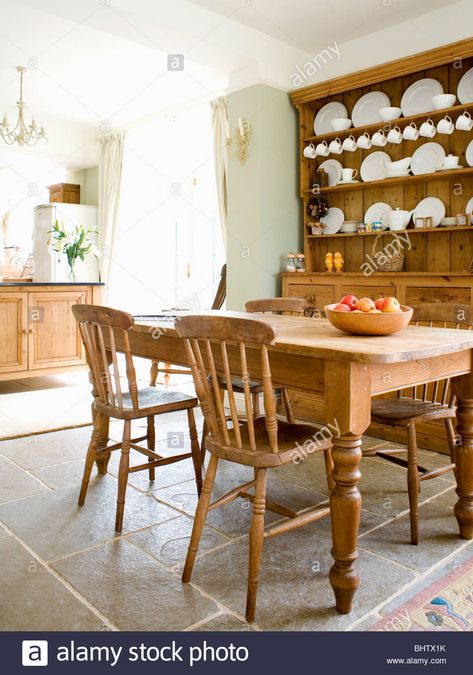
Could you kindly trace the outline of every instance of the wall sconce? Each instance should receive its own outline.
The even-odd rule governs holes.
[[[235,130],[233,138],[232,139],[229,124],[227,121],[227,139],[226,143],[228,148],[233,144],[235,145],[237,155],[242,166],[246,163],[248,156],[248,151],[252,133],[250,122],[240,117],[238,120],[238,126]]]

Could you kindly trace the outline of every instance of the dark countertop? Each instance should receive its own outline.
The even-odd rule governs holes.
[[[19,280],[18,282],[0,282],[0,287],[19,286],[31,287],[52,286],[105,286],[104,282],[91,282],[87,281],[81,282],[27,282]]]

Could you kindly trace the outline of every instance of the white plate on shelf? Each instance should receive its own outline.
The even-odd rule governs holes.
[[[391,159],[389,155],[382,151],[375,151],[367,156],[361,164],[360,173],[361,177],[364,182],[368,182],[378,180],[382,180],[386,178],[388,165],[391,163]]]
[[[323,220],[325,226],[323,229],[323,234],[328,235],[335,234],[339,232],[343,223],[345,219],[344,212],[337,207],[330,207],[327,214]]]
[[[429,112],[433,110],[432,97],[444,93],[442,84],[439,81],[432,78],[424,78],[415,82],[408,87],[404,93],[401,100],[401,109],[404,117]]]
[[[432,216],[432,223],[433,227],[437,227],[445,216],[446,210],[444,203],[439,199],[435,197],[427,197],[419,202],[413,213],[413,219],[420,217],[424,217]]]
[[[354,127],[358,127],[372,124],[383,121],[382,120],[379,110],[384,107],[390,106],[390,101],[388,96],[384,93],[380,91],[372,91],[362,96],[355,104],[352,113],[352,122]]]
[[[322,169],[326,172],[328,176],[329,186],[334,186],[338,184],[341,179],[343,166],[338,160],[332,159],[328,159],[321,163],[318,168]]]
[[[364,217],[364,223],[372,223],[376,221],[381,221],[384,229],[387,229],[388,225],[388,216],[390,211],[392,211],[392,208],[388,203],[378,202],[370,206],[367,210]]]
[[[323,106],[318,112],[314,120],[314,131],[315,135],[320,135],[333,133],[333,129],[331,123],[332,120],[338,118],[348,118],[348,111],[344,104],[339,102],[334,101]]]
[[[470,68],[463,76],[460,81],[458,85],[457,92],[457,96],[461,104],[465,104],[473,101],[473,68]]]
[[[467,214],[472,212],[473,210],[473,196],[468,202],[466,206],[466,210],[465,211]]]
[[[473,167],[473,139],[468,145],[465,154],[465,158],[467,162],[467,164],[471,167]]]
[[[447,167],[443,166],[436,170],[441,171],[450,171],[465,168],[461,165],[458,165],[454,167]]]
[[[414,175],[433,173],[440,169],[443,165],[446,154],[444,149],[439,143],[433,142],[426,142],[413,153],[411,164],[411,170]]]

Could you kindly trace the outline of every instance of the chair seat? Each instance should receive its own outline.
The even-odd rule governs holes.
[[[94,405],[97,411],[114,418],[121,419],[135,419],[149,416],[159,414],[196,407],[198,404],[197,398],[178,391],[161,390],[155,387],[145,387],[138,390],[139,410],[134,410],[129,392],[123,393],[123,409],[105,404],[96,399]]]
[[[371,410],[371,420],[378,423],[402,426],[406,426],[412,421],[420,418],[439,419],[455,417],[455,408],[437,403],[419,401],[404,397],[392,399],[377,399],[372,401]]]
[[[231,382],[233,391],[239,393],[244,393],[244,384],[242,379],[238,377],[231,377]],[[263,390],[263,386],[261,382],[250,379],[249,383],[250,393],[261,393]],[[227,390],[226,380],[224,376],[218,376],[219,389]],[[209,381],[211,381],[211,377],[209,375]]]
[[[248,430],[248,423],[239,427],[242,441],[242,449],[236,448],[235,434],[234,430],[229,430],[230,440],[230,446],[222,446],[209,435],[206,440],[206,446],[209,452],[221,458],[257,468],[267,468],[276,467],[293,462],[301,461],[311,454],[325,450],[330,449],[332,444],[316,427],[310,425],[294,424],[278,420],[278,454],[271,451],[265,424],[265,417],[254,420],[256,445],[258,449],[254,452],[250,446]]]

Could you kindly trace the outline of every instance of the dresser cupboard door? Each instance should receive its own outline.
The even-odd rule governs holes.
[[[28,305],[26,293],[10,293],[0,295],[0,373],[26,370],[28,365],[27,353],[28,345],[28,316],[27,311]]]
[[[85,362],[80,335],[71,309],[74,304],[87,302],[87,293],[84,289],[79,291],[35,292],[29,294],[29,369],[37,369],[58,366],[78,365]]]

